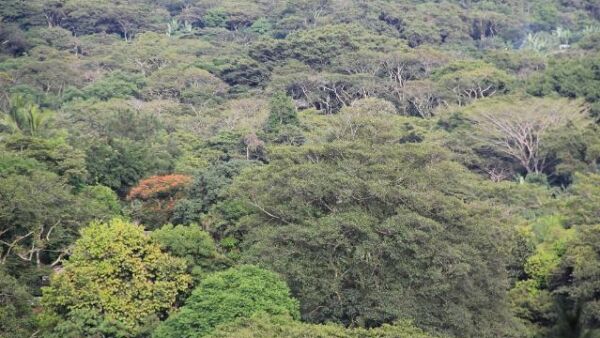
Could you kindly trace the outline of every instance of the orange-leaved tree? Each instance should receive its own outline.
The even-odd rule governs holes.
[[[177,201],[183,197],[186,187],[193,181],[190,176],[178,174],[169,174],[167,175],[158,175],[149,177],[140,181],[137,186],[133,187],[127,196],[127,200],[132,202],[131,208],[134,218],[149,227],[154,228],[162,225],[168,222],[173,212],[173,208]]]

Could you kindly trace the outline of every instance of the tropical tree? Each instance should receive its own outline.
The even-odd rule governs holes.
[[[562,58],[560,58],[550,63],[544,73],[532,78],[528,91],[532,94],[538,96],[548,95],[555,92],[564,97],[573,98],[583,98],[589,102],[595,102],[600,101],[600,57],[592,53],[590,56]]]
[[[133,216],[144,224],[153,228],[160,226],[168,222],[172,215],[176,204],[179,200],[183,198],[183,192],[187,186],[191,183],[192,178],[186,175],[176,174],[154,176],[141,180],[138,185],[132,188],[126,197],[128,201],[132,201]]]
[[[187,224],[199,222],[202,215],[208,212],[214,206],[226,198],[226,191],[233,180],[242,170],[256,163],[250,161],[233,160],[223,163],[219,163],[208,168],[199,175],[188,185],[183,198],[177,201],[174,207],[172,217],[174,222],[180,224]]]
[[[29,294],[27,289],[16,279],[7,273],[5,268],[0,267],[0,295],[0,335],[3,337],[18,337],[29,336],[34,332],[35,325],[32,308],[33,297]]]
[[[170,224],[168,224],[152,232],[151,237],[156,240],[165,251],[176,257],[184,258],[187,263],[187,271],[194,278],[194,282],[197,283],[204,277],[211,272],[226,268],[232,263],[217,251],[216,245],[211,235],[196,224],[174,226]]]
[[[598,268],[600,260],[600,248],[597,243],[600,238],[600,225],[580,225],[577,229],[577,235],[567,248],[560,267],[553,275],[552,288],[558,304],[559,316],[555,330],[558,336],[565,337],[598,337],[600,333],[600,310],[598,306],[600,299],[598,295],[600,291],[600,269]]]
[[[470,102],[486,97],[507,93],[510,89],[513,80],[511,76],[504,71],[493,66],[480,61],[471,62],[467,61],[457,61],[435,72],[434,79],[438,81],[443,90],[447,91],[457,104],[464,105]]]
[[[247,318],[256,313],[263,312],[272,315],[287,315],[298,319],[298,302],[290,297],[287,285],[275,273],[253,266],[245,265],[215,273],[205,278],[193,292],[184,305],[178,312],[174,313],[154,332],[153,337],[159,338],[174,337],[201,337],[211,333],[217,326],[241,318]]]
[[[432,338],[437,336],[428,333],[416,327],[411,323],[407,321],[400,321],[392,325],[386,324],[380,327],[371,329],[357,328],[346,328],[340,325],[334,324],[324,324],[320,325],[304,323],[298,321],[294,321],[290,316],[269,316],[264,313],[259,313],[249,318],[242,318],[220,326],[211,334],[207,337],[214,338],[239,337],[252,338],[267,338],[278,337],[301,338],[311,337],[312,338],[326,338],[330,337],[345,338],[396,338],[400,337],[421,338]]]
[[[505,100],[500,99],[495,101],[488,101],[484,104],[474,106],[468,109],[468,114],[473,117],[478,138],[490,147],[496,149],[517,161],[528,174],[541,174],[548,164],[549,156],[546,144],[550,138],[555,134],[552,132],[570,123],[575,123],[585,116],[581,113],[584,109],[576,102],[569,102],[565,100],[537,99],[531,99],[519,100],[509,103]]]
[[[73,195],[69,186],[55,174],[43,171],[34,171],[29,175],[11,175],[0,178],[0,251],[0,264],[6,264],[12,260],[16,260],[34,264],[39,267],[45,264],[54,266],[60,264],[63,258],[70,253],[70,246],[77,234],[80,226],[92,220],[113,217],[116,211],[113,206],[116,199],[111,191],[108,197],[86,192],[80,195]]]
[[[1,115],[0,124],[12,132],[23,133],[32,136],[38,136],[43,129],[47,124],[52,114],[50,111],[42,109],[37,105],[28,101],[24,96],[16,95],[11,98],[9,104],[9,110]]]
[[[349,325],[370,327],[392,322],[400,318],[411,318],[418,326],[441,330],[465,337],[482,335],[482,325],[486,335],[514,334],[512,319],[505,306],[505,251],[499,246],[488,245],[512,232],[501,224],[499,212],[466,187],[474,178],[448,159],[448,153],[429,145],[417,144],[379,143],[375,145],[355,141],[272,150],[270,164],[242,173],[232,186],[228,204],[221,207],[224,219],[232,219],[228,234],[241,239],[242,255],[246,262],[262,264],[284,275],[295,296],[299,297],[303,319],[313,322],[337,321]]]
[[[273,95],[270,104],[270,113],[264,129],[269,132],[276,132],[281,127],[287,125],[298,125],[298,119],[296,109],[291,99],[284,93],[278,92]]]
[[[186,273],[186,262],[161,251],[160,246],[145,233],[143,227],[120,219],[114,219],[105,223],[95,222],[81,231],[81,236],[75,243],[69,260],[64,263],[63,269],[52,276],[50,286],[43,288],[42,302],[45,312],[46,330],[52,331],[56,325],[65,322],[72,324],[61,324],[57,328],[72,327],[81,329],[81,325],[76,324],[81,318],[82,311],[96,313],[98,321],[116,321],[129,336],[135,336],[142,330],[148,321],[163,317],[171,310],[178,295],[186,290],[191,280]],[[83,335],[87,336],[98,331],[98,322],[85,322]],[[114,329],[104,326],[102,330],[105,335]]]

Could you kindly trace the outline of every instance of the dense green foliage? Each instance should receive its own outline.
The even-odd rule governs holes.
[[[64,271],[54,276],[49,287],[44,288],[42,303],[47,312],[45,320],[49,326],[53,320],[60,321],[54,331],[57,336],[68,335],[89,336],[98,329],[94,325],[80,319],[91,314],[95,320],[119,322],[121,330],[130,335],[137,335],[153,316],[161,316],[174,302],[178,293],[185,291],[190,281],[189,276],[185,274],[185,262],[160,251],[160,247],[147,236],[140,227],[119,219],[114,219],[107,223],[93,223],[82,231],[81,236],[75,243],[69,259],[64,265]],[[113,330],[110,326],[104,328],[110,330],[106,334]],[[64,318],[67,323],[60,322]]]
[[[600,212],[600,3],[596,0],[369,0],[222,0],[2,0],[0,14],[0,337],[331,337],[593,337],[600,334]]]
[[[500,212],[469,191],[468,184],[479,182],[448,160],[448,154],[434,148],[421,145],[380,144],[373,148],[336,142],[330,145],[291,149],[272,154],[272,163],[248,175],[242,175],[234,188],[234,199],[246,200],[252,211],[239,220],[236,230],[244,235],[246,258],[253,262],[260,262],[285,275],[291,288],[300,301],[305,319],[318,322],[334,319],[343,323],[371,327],[399,318],[406,318],[413,314],[417,323],[433,328],[445,327],[458,336],[476,336],[478,331],[490,336],[505,335],[511,326],[510,316],[504,312],[503,297],[505,256],[501,244],[510,231],[502,226]]]
[[[194,224],[188,226],[180,225],[175,226],[168,224],[161,228],[153,231],[151,235],[160,245],[163,249],[174,256],[183,258],[187,261],[188,271],[194,279],[194,281],[198,281],[209,272],[228,267],[230,263],[228,259],[218,252],[213,239],[210,234]]]
[[[11,337],[26,336],[30,335],[35,327],[31,307],[32,296],[28,292],[15,278],[7,274],[4,270],[0,270],[0,290],[2,290],[0,297],[0,330],[2,336]]]
[[[166,337],[195,337],[207,335],[220,324],[227,323],[239,318],[247,318],[258,312],[264,312],[270,315],[289,315],[298,318],[298,305],[296,300],[290,298],[290,292],[286,284],[274,273],[249,265],[244,265],[213,274],[202,281],[187,300],[185,305],[175,313],[174,313],[154,332],[153,337],[159,338]]]
[[[280,316],[275,317],[266,315],[262,312],[250,318],[245,318],[235,321],[230,324],[220,326],[211,334],[207,337],[216,338],[220,337],[259,338],[284,337],[297,338],[326,338],[330,337],[343,338],[429,338],[436,337],[426,333],[407,322],[400,322],[393,325],[386,324],[381,327],[373,329],[365,329],[361,328],[349,329],[339,325],[328,324],[324,325],[314,324],[307,324],[292,320],[290,317]]]

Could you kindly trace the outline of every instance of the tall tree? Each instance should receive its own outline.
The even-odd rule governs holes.
[[[69,247],[77,235],[80,226],[94,219],[102,219],[114,216],[115,210],[111,204],[115,202],[112,192],[104,196],[95,195],[93,192],[76,195],[72,194],[68,185],[53,173],[41,171],[35,171],[30,175],[12,175],[0,178],[0,250],[0,264],[4,264],[12,260],[18,260],[32,263],[39,266],[44,264],[57,265],[70,251]]]
[[[546,168],[549,155],[546,143],[553,134],[553,131],[571,122],[576,122],[582,119],[584,108],[577,102],[571,102],[564,100],[540,99],[525,99],[510,103],[505,100],[489,101],[484,104],[478,105],[468,109],[473,115],[478,132],[477,137],[487,145],[513,158],[529,173],[540,174]]]
[[[315,322],[337,321],[347,325],[376,326],[402,318],[412,318],[418,326],[449,332],[464,337],[515,335],[514,324],[505,302],[507,280],[504,267],[507,262],[501,238],[511,233],[502,220],[501,211],[477,197],[469,182],[478,181],[449,160],[447,153],[435,147],[417,144],[370,144],[354,141],[274,150],[269,165],[242,174],[233,185],[230,201],[243,201],[247,209],[230,208],[240,221],[230,228],[232,236],[241,234],[243,254],[247,262],[263,264],[285,276],[295,296],[300,299],[303,319]],[[231,219],[232,215],[225,214],[224,219]],[[223,212],[231,210],[223,206]]]

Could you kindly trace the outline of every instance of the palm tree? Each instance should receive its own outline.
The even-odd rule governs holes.
[[[16,95],[10,98],[8,111],[0,115],[0,125],[2,125],[13,133],[24,133],[36,137],[46,124],[51,114],[50,111],[41,109],[39,106],[26,100],[22,95]]]
[[[541,52],[547,50],[549,46],[549,42],[547,38],[544,36],[538,33],[529,33],[523,43],[521,48],[533,50],[539,52]]]
[[[554,36],[558,39],[559,43],[565,45],[569,45],[572,37],[572,33],[569,29],[565,29],[561,27],[558,27],[553,33]]]
[[[583,35],[587,35],[591,34],[600,33],[600,26],[590,25],[589,25],[585,27],[582,32]]]

